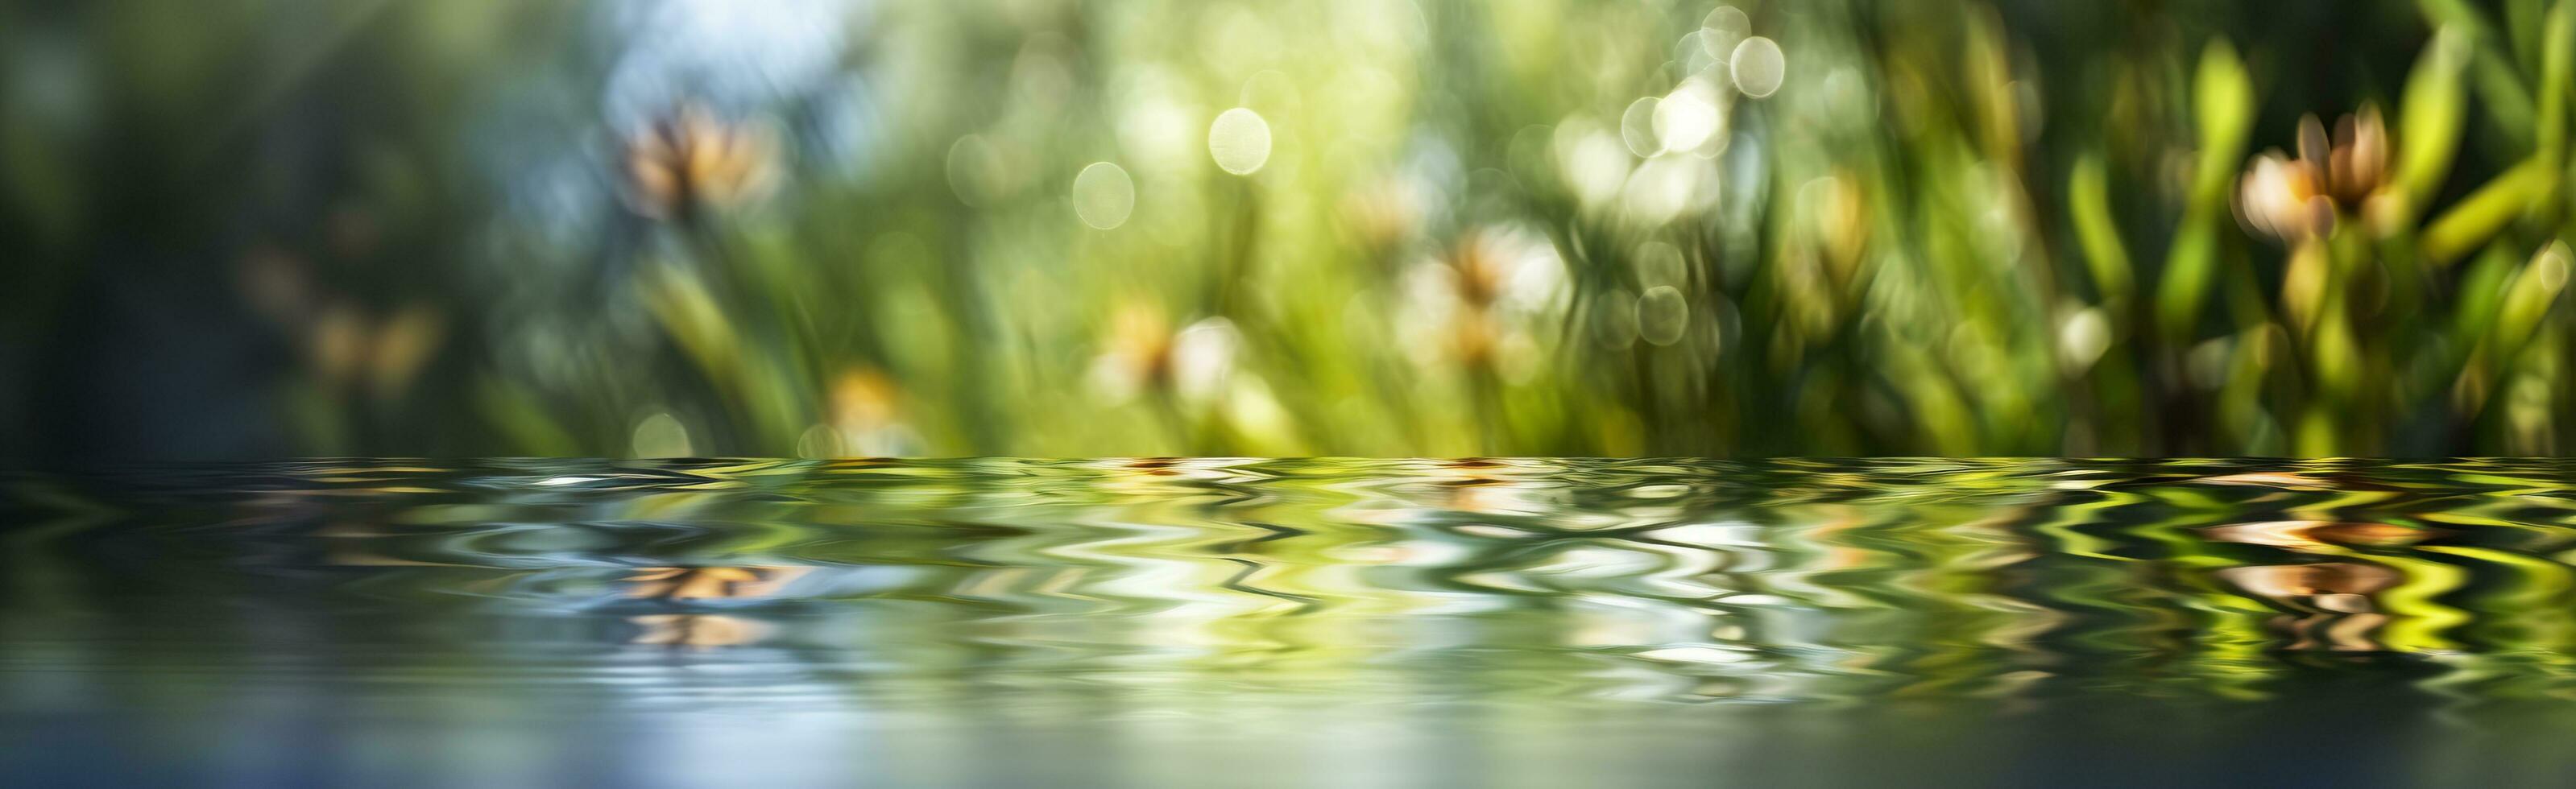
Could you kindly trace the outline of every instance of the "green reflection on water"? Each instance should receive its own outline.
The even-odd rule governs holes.
[[[2302,736],[2301,725],[2404,741],[2419,762],[2450,752],[2415,727],[2571,719],[2570,509],[2572,461],[1889,461],[1326,460],[479,462],[319,461],[11,478],[0,589],[0,709],[9,721],[86,721],[68,731],[157,731],[177,754],[242,751],[204,732],[356,718],[355,738],[531,724],[550,751],[629,752],[704,765],[620,724],[699,744],[734,738],[689,728],[740,714],[871,731],[875,760],[836,768],[901,781],[975,761],[957,742],[1017,730],[1031,748],[1082,751],[1103,783],[1161,782],[1145,765],[1193,764],[1253,743],[1441,735],[1412,756],[1446,781],[1505,764],[1443,737],[1534,754],[1592,740],[1604,720],[1656,765],[1643,730],[1727,738],[1745,751],[1692,751],[1702,767],[1759,765],[1765,749],[1884,742],[1887,729],[1934,728],[1923,751],[1960,759],[2075,717],[2095,731],[2170,715],[2155,748]],[[1155,760],[1095,751],[1104,730],[1137,747],[1175,746]],[[1291,776],[1335,768],[1269,752]],[[799,742],[753,739],[749,753]]]

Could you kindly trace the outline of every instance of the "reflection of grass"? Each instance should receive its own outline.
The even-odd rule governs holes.
[[[858,27],[834,78],[747,91],[673,78],[662,118],[596,118],[590,82],[622,78],[572,58],[525,62],[451,31],[505,28],[615,54],[634,42],[577,18],[459,8],[397,8],[359,33],[303,90],[367,95],[366,108],[279,117],[275,140],[344,135],[369,144],[261,147],[269,172],[312,172],[323,208],[266,202],[270,187],[179,193],[116,232],[180,236],[214,224],[255,225],[246,296],[281,317],[279,341],[317,347],[287,394],[313,449],[630,454],[647,419],[662,446],[729,454],[2334,454],[2559,451],[2576,327],[2562,312],[2576,202],[2567,199],[2576,0],[2514,2],[2502,18],[2466,2],[2336,11],[2357,52],[2315,64],[2304,31],[2234,23],[2230,14],[2077,6],[2012,17],[1978,3],[1743,3],[1740,15],[1660,2],[1567,14],[1544,3],[1157,5],[1139,0],[998,17],[935,5],[892,9]],[[134,127],[148,158],[176,98],[208,92],[178,60],[254,62],[280,38],[103,13],[67,23],[98,46],[101,121]],[[43,166],[14,181],[0,219],[33,241],[29,304],[63,305],[113,225],[70,208],[117,195],[113,167],[82,179]],[[12,110],[0,135],[13,161],[45,162],[77,136],[70,120]],[[1076,211],[1075,176],[1114,164],[1116,221]],[[356,336],[390,348],[362,388],[343,386]],[[1222,326],[1222,364],[1181,358],[1184,337]],[[530,100],[503,87],[513,67],[569,84]],[[1783,66],[1777,89],[1741,90],[1729,68]],[[1260,147],[1216,126],[1235,107],[1261,124]],[[573,207],[534,211],[524,194],[558,194]],[[123,33],[194,48],[123,46]]]
[[[166,480],[113,496],[137,516],[112,523],[81,515],[83,483],[28,483],[19,497],[35,529],[17,576],[30,599],[77,603],[91,571],[127,567],[82,545],[149,546],[145,557],[194,557],[188,567],[134,568],[170,593],[223,593],[250,612],[315,604],[306,586],[243,579],[309,561],[365,577],[366,597],[448,615],[458,604],[569,617],[588,610],[635,624],[615,637],[671,645],[901,650],[908,670],[1037,665],[1071,678],[1125,672],[1176,688],[1225,686],[1237,680],[1336,683],[1386,670],[1434,670],[1453,692],[1549,697],[1596,694],[1693,700],[2017,696],[2082,686],[2186,697],[2259,698],[2306,653],[2364,652],[2374,660],[2437,661],[2509,698],[2564,694],[2576,683],[2561,655],[2576,647],[2567,607],[2576,508],[2548,503],[2567,488],[2564,463],[2472,461],[2404,465],[2227,461],[2091,464],[2068,461],[1686,462],[1155,461],[1094,463],[972,460],[916,464],[784,462],[617,465],[526,462],[466,471],[362,464],[226,471],[219,481],[268,491],[233,528],[209,531],[185,516],[204,493]],[[839,626],[879,622],[863,644]]]

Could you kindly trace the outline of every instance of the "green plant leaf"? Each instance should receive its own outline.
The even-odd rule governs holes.
[[[2399,148],[2396,167],[2396,182],[2412,207],[2425,205],[2440,188],[2454,157],[2462,123],[2464,99],[2460,83],[2461,71],[2467,60],[2468,35],[2448,25],[2436,34],[2409,76],[2400,108]]]
[[[2200,146],[2189,202],[2169,256],[2158,295],[2158,317],[2167,335],[2178,339],[2187,337],[2213,279],[2217,250],[2217,223],[2226,215],[2227,191],[2243,158],[2254,105],[2254,91],[2242,61],[2229,43],[2216,39],[2204,48],[2195,77],[2193,102]]]
[[[2436,265],[2447,265],[2468,254],[2547,197],[2557,186],[2558,174],[2554,166],[2536,158],[2519,164],[2485,184],[2428,225],[2421,238],[2425,258]]]
[[[2105,304],[2126,302],[2132,286],[2131,265],[2109,205],[2104,162],[2098,152],[2078,160],[2070,176],[2069,207],[2077,236],[2101,299]]]

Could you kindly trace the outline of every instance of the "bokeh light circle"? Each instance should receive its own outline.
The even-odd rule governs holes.
[[[1639,336],[1649,343],[1658,346],[1668,346],[1680,340],[1688,327],[1689,309],[1684,296],[1677,288],[1667,285],[1660,285],[1648,289],[1638,300],[1636,321]]]
[[[1746,39],[1736,47],[1729,60],[1730,70],[1740,91],[1753,98],[1768,97],[1780,87],[1785,77],[1785,56],[1777,43],[1765,37],[1755,36]]]
[[[1658,97],[1649,96],[1634,100],[1623,113],[1621,120],[1621,137],[1631,153],[1640,158],[1650,158],[1663,152],[1663,148],[1657,140],[1653,124],[1660,102]]]
[[[1724,122],[1723,108],[1719,106],[1718,92],[1700,79],[1687,80],[1672,93],[1658,102],[1651,118],[1654,133],[1662,148],[1669,151],[1696,151],[1716,139]]]
[[[1238,107],[1221,113],[1210,126],[1208,141],[1210,154],[1220,168],[1237,175],[1249,175],[1261,169],[1270,155],[1272,139],[1268,124],[1259,114],[1250,109]]]
[[[1719,58],[1729,58],[1731,51],[1750,35],[1751,25],[1748,15],[1741,10],[1732,6],[1718,6],[1703,18],[1701,42],[1709,55]]]
[[[1136,194],[1133,180],[1125,170],[1116,164],[1104,161],[1091,164],[1080,172],[1072,184],[1071,198],[1075,212],[1084,223],[1094,228],[1105,230],[1114,229],[1124,224],[1130,216],[1135,204]]]

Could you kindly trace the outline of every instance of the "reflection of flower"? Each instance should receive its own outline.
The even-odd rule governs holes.
[[[765,192],[774,177],[775,135],[767,126],[754,123],[724,123],[703,107],[688,104],[656,122],[626,144],[624,171],[631,201],[638,212],[659,219],[683,218],[702,208],[719,208],[735,205]]]
[[[2366,596],[2394,586],[2401,578],[2397,571],[2375,564],[2329,562],[2308,564],[2236,567],[2218,571],[2222,578],[2256,595],[2282,601],[2328,596]],[[2361,605],[2366,609],[2366,598]]]
[[[2286,646],[2291,649],[2310,649],[2322,643],[2336,650],[2367,651],[2383,648],[2369,637],[2369,632],[2387,621],[2387,616],[2378,612],[2373,595],[2395,586],[2404,579],[2397,571],[2375,564],[2352,562],[2330,562],[2307,564],[2235,567],[2218,571],[2219,577],[2244,591],[2300,613],[2278,621],[2297,639]]]
[[[1105,492],[1121,496],[1152,498],[1194,494],[1204,489],[1202,483],[1243,480],[1231,466],[1240,461],[1221,458],[1169,457],[1133,457],[1129,458],[1108,458],[1084,464],[1100,473],[1092,483]]]
[[[1542,514],[1551,509],[1550,488],[1544,481],[1535,479],[1523,461],[1509,461],[1483,458],[1467,458],[1441,462],[1425,475],[1445,492],[1440,506],[1449,510],[1483,515]]]
[[[714,566],[684,567],[640,567],[625,578],[628,597],[667,601],[737,600],[767,597],[778,593],[782,587],[806,574],[810,568],[795,566]],[[640,645],[707,647],[732,646],[750,643],[767,635],[768,627],[758,622],[730,616],[701,613],[638,615],[628,619],[643,629],[631,641]]]
[[[628,620],[642,629],[631,641],[636,645],[709,648],[747,644],[764,637],[769,628],[760,623],[735,617],[711,614],[662,614],[632,617]]]
[[[2202,530],[2205,535],[2219,541],[2269,546],[2295,550],[2314,550],[2330,546],[2384,547],[2410,544],[2438,535],[2440,531],[2381,523],[2286,520],[2231,524],[2209,527]]]
[[[631,597],[672,600],[736,599],[766,597],[807,571],[801,567],[763,566],[739,567],[718,566],[714,567],[654,567],[640,568],[625,579],[630,585],[626,593]]]
[[[2299,490],[2315,490],[2330,489],[2334,486],[2331,480],[2296,472],[2245,472],[2199,478],[2191,481],[2201,484],[2284,488]]]

